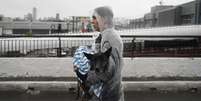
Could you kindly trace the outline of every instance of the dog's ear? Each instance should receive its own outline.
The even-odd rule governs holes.
[[[108,57],[111,55],[112,47],[111,47],[103,54]]]
[[[84,55],[88,58],[86,59],[92,60],[93,59],[93,55],[91,54],[85,53],[84,51]]]

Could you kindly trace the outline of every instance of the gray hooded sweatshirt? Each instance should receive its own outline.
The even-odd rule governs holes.
[[[112,47],[112,53],[111,53],[109,65],[108,70],[106,73],[102,74],[103,75],[99,77],[104,83],[103,92],[101,97],[102,101],[124,101],[124,97],[122,83],[122,75],[121,77],[122,66],[123,60],[122,62],[123,47],[123,43],[119,35],[115,32],[113,22],[113,15],[112,10],[108,7],[100,7],[98,8],[97,8],[93,11],[97,14],[94,15],[98,18],[98,16],[103,18],[104,26],[103,25],[101,29],[103,29],[100,33],[102,37],[100,45],[100,51],[103,52],[104,52],[111,47]]]

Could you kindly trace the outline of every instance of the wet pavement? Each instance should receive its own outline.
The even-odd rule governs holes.
[[[164,92],[125,92],[125,101],[201,101],[201,93],[197,92],[170,92],[172,93]],[[76,93],[70,92],[40,92],[40,94],[32,94],[20,92],[0,92],[0,100],[3,101],[82,101],[80,100],[76,100]]]
[[[201,73],[201,58],[132,58],[134,59],[129,58],[125,58],[124,66],[122,75],[127,78],[134,77],[138,78],[149,77],[188,77],[196,78],[197,76],[200,81]],[[2,58],[0,61],[0,65],[1,69],[0,73],[0,77],[2,81],[6,80],[12,76],[16,81],[16,77],[22,77],[22,79],[27,78],[37,77],[41,79],[41,78],[46,77],[53,77],[57,80],[62,78],[71,77],[75,77],[72,66],[72,58]],[[0,92],[0,101],[76,101],[76,94],[72,92],[33,92],[21,91],[23,92],[3,91],[5,92]],[[201,93],[200,93],[194,92],[175,92],[177,93],[171,92],[172,93],[163,92],[157,93],[159,92],[125,92],[125,101],[201,101]],[[11,86],[6,85],[7,88],[12,87],[16,87],[19,89],[17,85]],[[47,87],[47,85],[43,85],[37,84],[42,87]],[[53,86],[48,89],[54,89]],[[37,89],[38,86],[34,83]],[[2,78],[6,78],[5,79],[2,80]],[[21,88],[26,88],[25,86]],[[149,85],[151,84],[146,84]],[[25,90],[27,89],[22,89]]]

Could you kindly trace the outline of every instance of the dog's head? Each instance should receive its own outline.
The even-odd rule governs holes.
[[[109,48],[106,52],[102,53],[90,54],[84,53],[84,54],[87,58],[88,59],[90,60],[91,70],[93,71],[94,70],[98,75],[98,73],[102,73],[106,71],[109,64],[109,59],[112,49],[113,48]]]

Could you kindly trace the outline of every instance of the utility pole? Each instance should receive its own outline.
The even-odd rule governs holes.
[[[59,40],[59,47],[57,51],[58,58],[59,57],[63,56],[62,55],[61,40],[61,36],[59,34],[61,33],[62,29],[61,27],[63,26],[60,24],[58,24],[58,28],[57,29],[59,37],[58,36]]]
[[[29,23],[29,33],[32,33],[32,19]]]
[[[70,19],[66,18],[66,33],[70,32],[69,31],[69,20]]]
[[[74,27],[75,21],[75,17],[74,15],[72,20],[73,20],[72,32],[74,32],[75,28],[74,29],[75,25]]]

